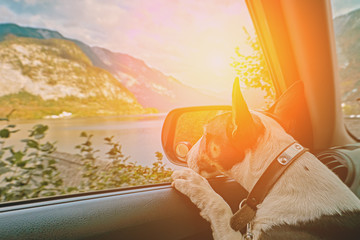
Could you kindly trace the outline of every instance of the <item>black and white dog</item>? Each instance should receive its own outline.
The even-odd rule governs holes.
[[[239,84],[235,80],[233,92],[233,111],[217,116],[209,122],[205,128],[203,137],[192,147],[187,157],[187,162],[190,169],[176,170],[172,176],[173,180],[172,186],[190,198],[193,203],[200,209],[200,213],[203,218],[210,222],[214,239],[360,239],[360,201],[338,177],[325,166],[313,155],[305,150],[299,153],[290,165],[271,187],[261,203],[256,205],[253,217],[249,217],[247,223],[248,232],[251,236],[244,237],[239,231],[233,230],[230,219],[234,216],[232,211],[226,202],[211,187],[205,178],[217,171],[234,179],[250,192],[267,169],[279,155],[291,146],[295,141],[275,120],[261,113],[249,111],[241,94]]]

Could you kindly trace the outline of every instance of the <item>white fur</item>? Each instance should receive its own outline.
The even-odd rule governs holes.
[[[253,221],[253,231],[256,240],[260,235],[261,231],[267,230],[273,226],[285,223],[290,224],[295,224],[318,218],[322,215],[329,215],[343,212],[347,210],[360,210],[360,201],[340,179],[310,153],[305,153],[293,163],[274,186],[259,208]],[[195,172],[198,168],[196,162],[199,145],[198,143],[193,146],[188,159],[189,165],[193,170],[187,169],[175,171],[173,175],[173,186],[178,190],[189,197],[194,204],[200,209],[201,216],[211,223],[214,239],[242,239],[241,234],[232,230],[230,226],[230,219],[233,214],[227,203],[211,188],[206,179]],[[244,160],[232,167],[229,171],[223,173],[238,182],[249,191],[253,186],[273,159],[290,144],[295,140],[286,133],[276,121],[260,113],[252,113],[258,115],[265,127],[265,134],[259,141],[256,149],[246,153]]]

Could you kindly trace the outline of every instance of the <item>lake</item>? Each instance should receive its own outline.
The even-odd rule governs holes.
[[[122,151],[125,156],[130,156],[130,161],[135,161],[143,165],[151,166],[155,159],[155,152],[160,151],[164,156],[164,161],[167,167],[176,168],[180,168],[172,163],[165,157],[161,144],[161,131],[163,122],[165,118],[166,114],[151,114],[149,115],[144,115],[117,117],[102,117],[92,118],[70,119],[50,119],[32,120],[10,121],[11,124],[16,124],[21,131],[14,134],[6,144],[20,147],[24,147],[20,140],[27,137],[29,131],[34,125],[39,123],[48,125],[49,127],[45,140],[52,141],[56,141],[57,150],[61,152],[74,153],[78,153],[74,146],[84,142],[84,138],[80,137],[81,132],[85,131],[89,134],[94,134],[92,140],[94,148],[100,150],[99,156],[104,158],[106,152],[110,149],[105,144],[103,139],[106,137],[114,136],[114,140],[119,142],[122,146]],[[360,136],[360,119],[345,119],[348,126],[356,136]]]
[[[130,156],[130,160],[145,165],[150,166],[156,159],[155,152],[161,152],[164,156],[163,160],[167,167],[178,168],[167,160],[162,149],[161,142],[161,130],[166,114],[152,114],[148,115],[125,116],[119,117],[102,117],[74,119],[48,119],[32,120],[10,121],[11,124],[16,124],[21,131],[14,134],[5,144],[10,145],[19,146],[20,140],[27,137],[28,131],[36,124],[45,124],[49,126],[45,140],[53,142],[56,141],[57,150],[61,152],[74,153],[79,153],[75,146],[84,142],[85,138],[80,137],[81,132],[86,132],[94,135],[92,139],[94,148],[101,150],[98,154],[101,158],[105,157],[105,153],[109,150],[109,146],[105,144],[103,138],[114,136],[114,140],[119,142],[122,146],[122,151],[125,156]]]

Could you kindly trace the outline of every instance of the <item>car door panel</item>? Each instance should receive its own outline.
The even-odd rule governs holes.
[[[171,188],[170,183],[153,186],[122,190],[105,191],[93,194],[86,194],[44,201],[38,200],[17,203],[3,204],[0,216],[0,239],[132,239],[211,239],[211,230],[209,224],[200,217],[198,209],[183,195]],[[239,203],[246,195],[246,191],[236,182],[223,179],[211,180],[211,185],[228,201],[233,210],[237,209]]]

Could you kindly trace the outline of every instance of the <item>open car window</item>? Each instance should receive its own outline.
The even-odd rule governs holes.
[[[359,22],[360,18],[360,3],[357,1],[339,1],[331,0],[334,19],[334,25],[338,65],[340,80],[341,104],[345,120],[345,123],[348,130],[353,136],[359,139],[360,137],[360,77],[360,47],[359,43],[360,39],[360,26]]]
[[[1,110],[0,145],[0,198],[1,202],[123,187],[145,185],[170,181],[172,170],[177,167],[166,160],[162,151],[160,139],[162,123],[167,112],[176,107],[203,105],[231,104],[231,88],[235,77],[239,77],[244,95],[250,107],[258,109],[267,109],[275,98],[269,73],[244,1],[168,1],[164,0],[150,1],[140,0],[123,2],[103,1],[1,1],[0,6],[0,106]]]

